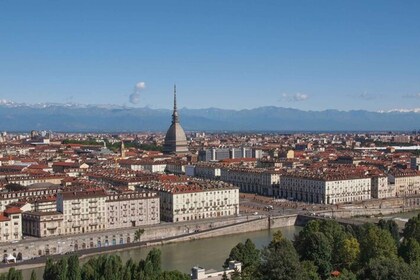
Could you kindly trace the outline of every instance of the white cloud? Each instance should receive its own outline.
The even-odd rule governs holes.
[[[129,98],[129,102],[133,104],[138,104],[140,101],[140,94],[145,88],[146,87],[145,82],[138,82],[135,86],[133,91],[130,95]]]
[[[282,95],[282,99],[287,101],[290,102],[298,102],[307,100],[309,97],[309,95],[301,93],[297,92],[299,93],[291,94],[283,93]]]

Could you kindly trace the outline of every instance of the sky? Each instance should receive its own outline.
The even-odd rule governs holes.
[[[117,1],[95,0],[47,1],[0,0],[0,99],[28,103],[47,103],[115,104],[135,107],[168,108],[172,106],[173,83],[177,85],[178,107],[239,109],[272,106],[296,108],[304,110],[368,110],[372,111],[420,108],[420,0],[338,1],[223,0]]]

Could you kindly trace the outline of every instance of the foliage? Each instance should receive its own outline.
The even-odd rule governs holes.
[[[413,238],[406,238],[402,243],[399,249],[399,254],[407,263],[420,265],[420,245],[418,241]]]
[[[22,273],[14,268],[10,268],[8,272],[0,275],[0,280],[23,280]]]
[[[418,275],[411,268],[409,265],[402,261],[394,258],[374,258],[369,261],[358,274],[358,279],[373,280],[414,280],[418,279]]]
[[[399,245],[400,237],[399,228],[397,223],[393,220],[387,220],[381,219],[378,224],[378,226],[382,229],[388,230],[394,239],[397,245],[398,243]]]
[[[418,242],[420,242],[420,214],[418,214],[418,216],[412,218],[407,222],[403,231],[403,235],[405,239],[411,238],[415,239]]]
[[[279,234],[274,236],[273,241],[262,251],[261,262],[259,270],[261,280],[295,280],[304,279],[304,273],[301,266],[299,261],[299,257],[292,243],[288,240],[284,238],[279,238]]]
[[[397,249],[396,242],[388,231],[380,228],[372,224],[366,224],[361,227],[359,234],[360,250],[360,260],[362,264],[368,263],[371,259],[376,258],[397,258]]]
[[[254,275],[259,265],[260,251],[256,247],[254,243],[250,239],[246,239],[245,243],[238,243],[231,251],[229,255],[224,264],[224,267],[228,267],[229,261],[238,261],[242,263],[242,279],[252,279],[252,275]]]
[[[309,280],[319,280],[321,279],[317,271],[318,271],[318,267],[311,261],[302,261],[301,264],[301,268],[302,266],[304,277],[302,278]]]
[[[30,280],[37,280],[37,276],[34,270],[32,270],[30,278]]]
[[[102,255],[96,258],[90,259],[80,268],[78,256],[74,255],[67,258],[63,258],[55,262],[50,259],[47,260],[43,277],[44,280],[95,280],[99,279],[110,280],[132,280],[137,279],[160,280],[188,280],[191,278],[186,274],[176,271],[162,271],[161,266],[161,253],[159,249],[153,248],[148,254],[145,260],[141,260],[138,264],[134,263],[130,258],[124,265],[118,255]],[[23,278],[11,278],[11,280],[19,280]],[[9,280],[8,277],[3,280]]]
[[[143,229],[137,229],[134,234],[134,241],[137,242],[135,241],[140,241],[142,235],[144,234],[145,230]]]

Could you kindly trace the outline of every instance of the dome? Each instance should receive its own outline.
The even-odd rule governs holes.
[[[173,123],[169,128],[166,134],[164,146],[164,150],[162,150],[166,153],[187,153],[188,151],[188,145],[185,133],[180,123]]]

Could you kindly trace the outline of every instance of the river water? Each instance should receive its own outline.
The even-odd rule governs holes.
[[[264,247],[271,241],[273,233],[279,229],[266,230],[251,232],[241,233],[233,235],[215,237],[190,241],[174,243],[156,246],[154,246],[162,251],[162,268],[165,270],[178,270],[185,273],[190,273],[192,267],[198,265],[208,269],[212,268],[217,270],[221,269],[224,262],[233,247],[240,242],[244,242],[248,237],[255,243],[258,248]],[[131,258],[137,262],[146,257],[148,253],[153,247],[147,247],[145,248],[133,248],[122,251],[111,253],[119,255],[124,263]],[[285,237],[289,239],[293,239],[294,234],[300,231],[301,227],[293,226],[280,229]],[[23,271],[23,279],[29,279],[32,269]],[[43,268],[35,268],[39,280],[42,279]],[[90,258],[84,258],[81,262],[85,262]]]
[[[242,233],[231,235],[176,243],[154,246],[162,251],[162,268],[165,270],[178,270],[185,273],[190,273],[191,268],[196,265],[202,266],[208,269],[212,268],[217,270],[221,269],[224,262],[233,247],[240,242],[244,242],[249,237],[256,245],[259,249],[265,246],[272,240],[272,235],[277,230],[266,230]],[[111,253],[119,255],[124,263],[131,258],[137,262],[146,257],[148,253],[153,247],[145,248],[133,248]],[[294,234],[300,231],[302,227],[293,226],[280,229],[285,237],[289,239],[293,239]],[[412,211],[414,212],[400,213],[383,217],[381,218],[392,218],[407,219],[417,215],[420,211]],[[29,279],[32,269],[22,271],[24,279]],[[43,268],[35,268],[39,280],[42,279]],[[92,257],[88,257],[81,261],[82,264]],[[378,218],[365,221],[376,222]]]

